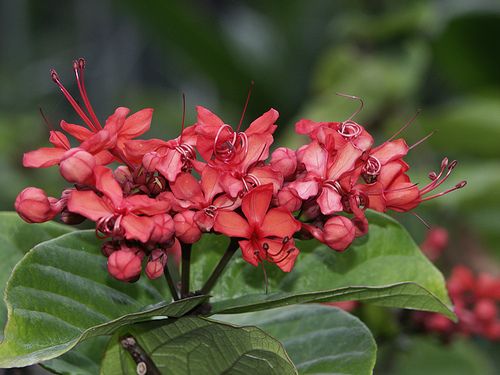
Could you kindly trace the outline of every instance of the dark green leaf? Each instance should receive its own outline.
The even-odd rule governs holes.
[[[176,320],[143,323],[127,327],[119,331],[111,340],[101,368],[101,375],[136,374],[136,365],[130,353],[124,349],[119,340],[126,336],[132,336],[145,355],[154,363],[161,374],[177,375],[192,374],[216,375],[221,374],[274,374],[278,375],[295,374],[296,370],[279,342],[256,327],[238,327],[197,317],[184,317]]]
[[[164,299],[157,290],[144,280],[135,284],[128,284],[117,281],[108,276],[106,269],[106,260],[100,253],[100,247],[93,231],[83,231],[70,233],[38,245],[25,256],[17,265],[7,285],[5,298],[8,310],[8,320],[5,330],[5,337],[0,347],[0,367],[24,366],[57,357],[69,351],[85,338],[112,334],[118,327],[157,316],[181,316],[203,301],[206,297],[200,296],[173,303],[144,307]]]
[[[38,243],[57,237],[72,230],[71,227],[51,222],[37,225],[25,223],[15,212],[0,212],[0,241],[1,245],[0,256],[0,292],[2,295],[9,276],[16,263],[23,257],[25,253]],[[0,339],[2,336],[3,328],[7,317],[7,311],[2,299],[0,303],[0,326],[2,329],[0,332]]]
[[[357,318],[340,309],[328,306],[312,304],[308,305],[298,305],[259,312],[231,315],[216,316],[225,321],[240,325],[255,325],[282,342],[287,352],[301,374],[348,374],[355,375],[372,374],[376,358],[376,344],[368,328]]]
[[[358,239],[345,253],[338,253],[315,241],[304,241],[296,243],[301,252],[291,273],[284,273],[274,265],[266,265],[270,293],[264,293],[264,275],[262,269],[247,264],[240,256],[236,256],[212,292],[214,313],[237,313],[264,309],[297,303],[319,301],[359,300],[387,306],[436,311],[454,318],[446,291],[443,277],[421,252],[404,228],[394,220],[383,214],[367,212],[370,222],[369,235]],[[193,252],[194,263],[192,267],[193,284],[199,288],[220,257],[224,246],[223,239],[216,236],[207,236],[195,248]]]

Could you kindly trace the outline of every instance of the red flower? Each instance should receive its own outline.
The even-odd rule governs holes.
[[[155,222],[149,216],[162,214],[169,210],[170,205],[169,201],[153,199],[145,195],[132,195],[124,198],[123,192],[118,182],[114,179],[112,171],[106,167],[98,166],[95,171],[96,181],[96,187],[104,196],[99,196],[93,191],[80,191],[76,190],[72,192],[68,201],[68,209],[96,222],[98,230],[106,236],[123,236],[127,239],[135,239],[145,243],[149,241],[151,234],[155,227]]]
[[[301,227],[300,223],[295,219],[287,209],[281,207],[269,209],[273,193],[273,188],[271,184],[267,184],[255,188],[243,197],[242,204],[242,210],[245,218],[234,212],[220,211],[216,217],[214,230],[231,237],[242,238],[239,242],[243,257],[246,261],[255,266],[261,261],[266,260],[277,264],[283,271],[288,272],[292,269],[299,251],[294,246],[294,241],[292,237]]]

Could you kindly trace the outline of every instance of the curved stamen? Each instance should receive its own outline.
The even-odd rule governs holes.
[[[356,138],[362,131],[361,126],[353,121],[349,120],[346,120],[340,124],[339,129],[337,130],[339,134],[346,138]]]
[[[357,100],[360,102],[360,106],[358,108],[346,121],[349,121],[353,119],[357,114],[361,112],[364,106],[364,102],[360,97],[346,94],[342,93],[336,93],[336,95],[343,97],[345,97],[352,100]]]
[[[245,113],[247,109],[248,105],[251,95],[254,84],[254,81],[252,80],[249,88],[247,96],[242,113],[236,132],[239,132],[240,129],[244,118]]]
[[[434,130],[426,136],[408,148],[408,151],[411,150],[419,145],[424,142],[433,135],[435,134],[436,130]]]

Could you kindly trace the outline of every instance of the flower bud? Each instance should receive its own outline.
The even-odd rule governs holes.
[[[140,276],[142,268],[142,260],[143,254],[139,250],[127,247],[123,247],[119,250],[115,251],[109,256],[107,265],[108,267],[108,272],[115,278],[122,281],[131,282],[137,281]]]
[[[324,225],[323,233],[324,239],[324,243],[334,250],[339,251],[343,251],[351,244],[355,237],[355,227],[351,220],[343,216],[334,216],[327,220]]]
[[[174,222],[171,216],[167,214],[160,214],[151,217],[154,223],[154,226],[150,236],[150,242],[159,243],[165,243],[170,241],[175,233],[175,227]]]
[[[184,243],[194,243],[198,241],[201,237],[202,233],[194,219],[195,213],[194,211],[186,210],[175,215],[174,219],[176,235],[177,238]]]
[[[148,262],[146,266],[146,274],[149,279],[155,279],[161,276],[164,272],[164,268],[167,262],[167,257],[164,251],[160,249],[154,249],[149,258]]]
[[[294,175],[297,167],[297,159],[296,155],[294,151],[288,148],[282,147],[278,147],[272,154],[270,163],[273,170],[281,172],[281,173],[285,179]]]
[[[500,279],[496,278],[489,274],[485,273],[480,273],[477,279],[475,291],[476,295],[480,298],[487,298],[494,299],[500,302]]]
[[[434,331],[437,332],[446,333],[452,330],[453,326],[453,322],[444,316],[439,314],[432,314],[426,319],[425,324],[428,330]]]
[[[51,201],[43,190],[35,187],[28,187],[19,193],[15,201],[15,208],[21,218],[29,223],[39,223],[48,221],[54,218],[58,212],[52,205]]]
[[[67,151],[62,157],[59,168],[61,174],[68,182],[80,184],[85,184],[92,180],[96,164],[95,157],[84,149],[74,148]]]
[[[278,202],[278,206],[282,206],[287,208],[291,212],[299,210],[302,204],[302,201],[294,189],[292,189],[285,187],[278,192],[277,198]]]

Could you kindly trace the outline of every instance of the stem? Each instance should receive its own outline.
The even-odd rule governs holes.
[[[173,299],[175,301],[179,300],[179,296],[177,290],[177,289],[168,268],[168,262],[164,267],[164,275],[169,288]]]
[[[182,250],[182,264],[181,287],[181,298],[186,298],[189,293],[190,271],[191,244],[181,244]]]
[[[224,269],[236,251],[239,247],[238,240],[234,238],[231,238],[231,241],[228,246],[224,254],[209,278],[201,289],[201,293],[205,295],[209,293],[212,289],[221,275],[222,275]]]

